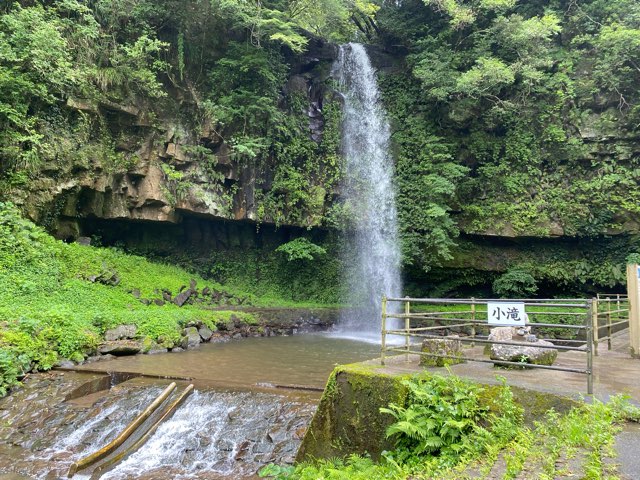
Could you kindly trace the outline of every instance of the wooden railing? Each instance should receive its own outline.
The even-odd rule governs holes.
[[[598,347],[599,343],[606,340],[608,350],[612,350],[612,335],[621,329],[628,328],[629,324],[629,302],[627,294],[599,294],[593,300],[592,320],[593,326],[594,350],[594,354],[598,356]]]

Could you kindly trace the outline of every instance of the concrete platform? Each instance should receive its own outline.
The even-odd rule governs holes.
[[[470,362],[448,367],[452,374],[490,384],[499,383],[498,376],[504,377],[509,385],[576,398],[587,395],[587,374],[538,369],[508,369],[496,367],[489,363]],[[640,402],[640,359],[632,359],[628,352],[629,339],[627,330],[617,333],[612,340],[612,350],[607,350],[606,342],[599,344],[599,356],[593,356],[593,368],[594,396],[600,400],[605,401],[612,395],[623,393],[629,395],[635,402]],[[401,355],[387,356],[384,366],[379,371],[390,374],[402,374],[419,372],[425,370],[446,374],[448,369],[441,367],[432,367],[426,368],[419,365],[419,355]],[[572,351],[559,353],[555,366],[560,366],[577,369],[586,369],[586,353]],[[482,346],[464,348],[464,357],[489,359],[483,353]],[[379,360],[370,360],[367,364],[380,365]]]

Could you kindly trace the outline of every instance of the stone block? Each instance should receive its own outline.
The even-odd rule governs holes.
[[[201,338],[197,328],[193,327],[188,327],[183,330],[183,338],[180,346],[184,349],[191,349],[199,347],[201,340]]]
[[[555,361],[557,357],[557,350],[549,348],[537,348],[540,346],[554,346],[550,341],[539,340],[530,344],[532,346],[514,345],[492,345],[490,357],[492,360],[496,360],[522,363],[524,368],[525,364],[545,365],[552,365]],[[517,366],[511,366],[517,368]]]
[[[465,361],[459,358],[462,357],[462,345],[459,339],[448,337],[450,338],[435,339],[429,338],[423,340],[421,351],[424,353],[428,353],[436,355],[446,355],[447,358],[441,357],[421,356],[420,363],[421,366],[436,367],[442,367],[448,365],[459,364]]]
[[[108,330],[104,334],[106,342],[114,341],[122,339],[128,339],[135,338],[137,331],[137,327],[134,325],[120,325],[116,327]]]

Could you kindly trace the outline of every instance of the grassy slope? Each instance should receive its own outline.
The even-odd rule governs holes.
[[[211,282],[177,267],[153,263],[141,257],[126,254],[113,249],[89,247],[57,241],[29,221],[23,219],[12,205],[0,203],[0,396],[15,382],[16,378],[32,369],[49,369],[61,357],[79,359],[94,351],[105,330],[121,324],[134,324],[138,326],[138,335],[170,347],[180,338],[180,329],[191,321],[199,321],[214,329],[217,323],[228,321],[232,312],[211,311],[191,304],[180,308],[172,304],[145,306],[130,293],[134,289],[139,289],[142,298],[160,298],[157,289],[167,289],[176,295],[182,285],[188,285],[191,279],[195,279],[200,289],[206,285],[239,297],[248,297],[253,305],[279,305],[279,299],[258,297]],[[87,278],[104,272],[116,272],[122,281],[116,286],[90,282]],[[249,314],[234,313],[248,321],[253,320]],[[281,306],[295,306],[290,302],[281,300]]]

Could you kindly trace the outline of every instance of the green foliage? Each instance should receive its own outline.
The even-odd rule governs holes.
[[[506,298],[531,298],[537,291],[537,287],[535,279],[531,274],[526,271],[517,269],[513,269],[508,271],[496,279],[493,283],[493,291],[500,296]]]
[[[243,292],[225,287],[179,268],[150,262],[141,257],[125,254],[115,249],[97,248],[59,242],[29,221],[23,219],[12,204],[0,203],[0,325],[0,362],[3,366],[0,382],[0,393],[15,384],[16,378],[32,370],[48,370],[61,358],[82,358],[94,352],[105,330],[123,324],[137,325],[139,338],[149,338],[166,347],[172,347],[180,340],[180,330],[190,322],[203,323],[215,331],[216,325],[230,323],[234,319],[249,324],[255,324],[255,317],[249,313],[204,309],[194,305],[186,305],[180,308],[173,304],[146,306],[131,294],[134,289],[139,290],[142,298],[157,298],[159,288],[175,293],[193,279],[201,285],[237,296],[253,297]],[[106,272],[110,275],[116,272],[121,280],[116,286],[87,280]],[[272,298],[262,302],[273,302]]]
[[[227,130],[234,132],[231,143],[238,154],[243,157],[254,158],[268,146],[266,136],[277,122],[281,120],[282,114],[278,107],[279,89],[284,80],[285,67],[280,56],[274,50],[258,49],[244,43],[231,42],[227,49],[226,56],[218,60],[210,72],[210,82],[212,86],[211,99],[206,106],[209,117]]]
[[[302,237],[299,237],[291,241],[283,244],[276,248],[276,251],[282,253],[287,257],[288,261],[303,260],[314,260],[316,256],[326,255],[326,250],[322,247],[315,244],[306,238]]]
[[[14,353],[8,349],[0,346],[0,397],[5,396],[8,392],[10,388],[18,384],[17,378],[24,373],[21,369],[20,361],[16,357]]]
[[[403,259],[405,264],[419,266],[425,270],[449,258],[458,229],[449,212],[456,194],[456,185],[468,170],[464,167],[455,163],[452,153],[452,146],[434,133],[434,127],[428,117],[428,108],[415,82],[400,75],[391,75],[383,78],[381,83],[387,108],[394,123],[398,125],[392,136],[397,148],[396,182],[398,189],[397,201],[400,224]]]
[[[482,387],[453,376],[445,377],[435,376],[424,381],[422,388],[413,382],[413,388],[431,392],[433,384],[444,393],[443,398],[429,394],[429,402],[410,400],[404,412],[393,406],[382,411],[407,418],[408,410],[412,421],[406,424],[398,422],[392,426],[408,438],[425,436],[420,432],[433,430],[427,419],[459,434],[447,434],[457,439],[451,446],[432,454],[421,453],[417,450],[403,449],[385,452],[378,463],[367,457],[352,455],[344,459],[333,459],[308,462],[286,467],[269,465],[260,471],[260,476],[278,480],[355,479],[367,480],[388,479],[444,478],[463,479],[470,474],[486,476],[500,456],[505,459],[504,478],[517,478],[524,474],[533,475],[537,478],[554,478],[567,472],[559,461],[560,455],[571,458],[581,449],[587,460],[582,473],[588,479],[614,478],[616,472],[607,457],[614,457],[613,446],[620,424],[626,421],[639,421],[640,410],[623,396],[613,396],[607,404],[594,400],[591,404],[584,403],[563,414],[550,410],[535,420],[533,427],[523,425],[523,412],[507,386],[496,387]],[[459,427],[470,422],[468,414],[458,412],[454,406],[463,404],[481,416],[460,434]],[[448,421],[445,411],[460,419]],[[463,398],[465,392],[472,394],[472,402]],[[489,407],[490,412],[478,408],[479,403]],[[418,412],[425,413],[417,416],[416,424],[413,414]],[[523,469],[536,465],[534,471]],[[452,395],[453,391],[458,394],[457,400]],[[487,388],[494,392],[492,397]],[[427,398],[421,394],[418,398]]]
[[[403,44],[410,52],[407,67],[422,87],[412,95],[416,100],[401,118],[424,117],[423,126],[416,130],[430,133],[448,145],[452,163],[469,168],[469,174],[454,180],[455,198],[447,202],[459,212],[455,220],[466,233],[546,237],[553,235],[593,237],[611,230],[623,230],[626,221],[636,218],[638,157],[621,145],[608,149],[591,141],[607,137],[626,138],[640,126],[637,88],[638,76],[637,39],[640,26],[637,2],[591,0],[563,8],[554,2],[528,2],[465,0],[432,0],[385,4],[377,16],[387,44]],[[393,112],[397,99],[392,96],[386,103]],[[397,173],[401,176],[405,167],[399,162]],[[382,82],[387,91],[394,84]]]
[[[389,408],[382,408],[380,412],[392,415],[396,421],[387,429],[387,436],[396,438],[396,448],[407,457],[412,455],[441,454],[445,455],[462,450],[465,437],[472,432],[477,423],[488,411],[479,403],[480,389],[475,385],[456,377],[445,377],[435,376],[426,380],[408,380],[403,383],[408,388],[409,396],[405,406],[390,403]]]
[[[390,427],[390,433],[399,436],[399,448],[383,453],[379,462],[373,462],[370,458],[352,454],[349,458],[314,461],[284,468],[271,465],[260,471],[261,477],[272,476],[278,479],[363,479],[446,478],[459,468],[488,453],[505,447],[517,434],[522,427],[522,408],[516,404],[510,389],[505,386],[494,388],[494,398],[487,397],[482,387],[454,376],[435,376],[407,381],[410,392],[405,406],[392,405],[388,408],[381,409],[381,413],[394,415],[399,420]],[[470,394],[468,400],[463,397]]]
[[[273,181],[268,191],[257,193],[259,203],[258,212],[261,220],[269,220],[277,225],[289,223],[310,227],[332,222],[337,223],[341,220],[329,217],[329,213],[323,210],[332,197],[332,190],[341,178],[343,163],[339,153],[341,112],[338,102],[326,101],[322,112],[325,120],[325,130],[320,142],[310,139],[306,100],[300,93],[296,93],[287,98],[290,108],[288,115],[281,117],[281,123],[274,129],[272,150],[277,161],[273,166],[267,165],[263,168],[273,168],[274,172]]]
[[[626,259],[626,263],[629,264],[640,264],[640,253],[633,253],[629,255],[628,255]]]
[[[5,177],[3,189],[15,187],[20,173],[33,176],[53,158],[57,163],[70,162],[76,159],[74,155],[59,157],[51,154],[57,147],[61,137],[72,137],[76,133],[72,127],[63,132],[59,124],[88,123],[86,118],[78,120],[61,114],[59,108],[66,101],[74,102],[78,98],[87,103],[131,101],[135,95],[144,95],[152,98],[163,97],[165,93],[157,76],[166,66],[160,57],[167,44],[157,39],[149,29],[118,38],[117,29],[127,12],[115,16],[101,14],[108,0],[96,2],[93,10],[78,0],[66,0],[62,2],[17,2],[0,15],[0,175]],[[124,159],[113,151],[113,139],[107,139],[104,143],[106,155],[122,164]],[[52,118],[56,118],[54,125],[57,137],[51,139]],[[95,145],[82,145],[82,150],[88,150]]]
[[[323,254],[312,247],[310,252],[306,241],[302,241],[302,249],[313,257],[313,261],[308,259],[289,260],[289,252],[277,251],[271,246],[260,249],[239,249],[222,253],[213,253],[204,265],[194,265],[194,268],[199,268],[203,276],[210,278],[224,285],[228,288],[250,293],[257,297],[255,302],[268,306],[279,305],[337,305],[343,297],[341,276],[343,270],[339,256],[340,249],[339,242],[332,238],[326,239],[314,239],[309,245],[315,245],[327,253]],[[296,249],[295,255],[304,253]],[[294,239],[294,246],[301,246]]]

